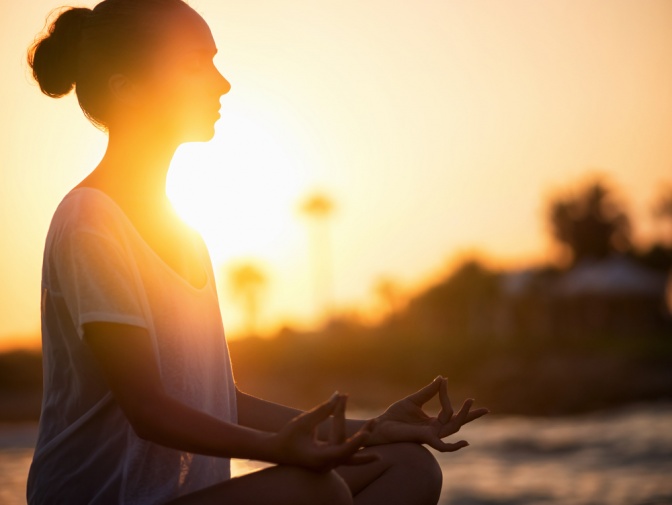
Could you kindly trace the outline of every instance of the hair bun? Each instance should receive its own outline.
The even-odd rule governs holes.
[[[28,51],[28,62],[32,69],[33,76],[38,83],[43,93],[52,97],[61,97],[70,92],[75,84],[77,76],[77,68],[79,56],[79,42],[81,37],[82,25],[86,18],[92,11],[87,8],[69,8],[59,14],[55,21],[49,26],[47,33],[36,41]]]

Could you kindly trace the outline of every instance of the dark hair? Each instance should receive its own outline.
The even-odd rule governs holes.
[[[57,98],[68,94],[74,87],[80,105],[84,113],[93,124],[106,130],[107,125],[109,97],[108,81],[113,74],[137,71],[141,68],[159,34],[162,17],[181,9],[191,10],[183,0],[104,0],[92,9],[71,7],[59,10],[53,23],[48,17],[46,32],[35,41],[28,51],[28,61],[35,79],[45,95]]]

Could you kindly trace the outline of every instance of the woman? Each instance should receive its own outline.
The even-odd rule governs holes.
[[[219,114],[219,100],[231,87],[213,64],[216,45],[205,21],[181,0],[104,0],[93,9],[71,8],[63,11],[29,51],[29,63],[43,93],[56,98],[75,90],[84,115],[109,134],[108,148],[100,164],[65,197],[54,214],[44,249],[42,291],[42,325],[45,386],[38,441],[28,480],[29,504],[348,504],[437,503],[442,476],[434,457],[420,444],[427,444],[440,451],[452,451],[468,445],[464,441],[450,444],[441,440],[487,412],[484,408],[471,411],[471,399],[454,415],[443,377],[395,404],[373,421],[344,420],[346,397],[337,394],[307,413],[258,399],[239,391],[233,381],[209,256],[202,239],[178,219],[164,194],[170,160],[180,143],[210,140]],[[230,457],[269,461],[277,466],[230,480]],[[443,409],[437,418],[425,415],[421,405],[438,394]]]

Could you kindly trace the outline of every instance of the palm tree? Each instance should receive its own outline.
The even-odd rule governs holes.
[[[313,221],[313,261],[316,307],[316,315],[323,311],[327,316],[331,308],[332,286],[332,275],[331,248],[329,232],[329,218],[334,210],[334,204],[332,199],[324,193],[316,192],[306,198],[302,203],[300,207],[301,212]]]
[[[245,326],[247,336],[252,336],[256,334],[260,297],[264,288],[266,287],[267,280],[266,276],[261,269],[252,263],[248,262],[232,266],[229,270],[229,281],[235,297],[241,302],[245,316],[246,323]]]

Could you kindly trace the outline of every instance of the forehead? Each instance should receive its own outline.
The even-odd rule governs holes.
[[[187,7],[167,17],[165,25],[162,30],[161,45],[160,52],[166,51],[174,55],[182,53],[190,53],[196,51],[214,55],[217,50],[215,42],[210,29],[208,25],[202,17],[192,9]]]

